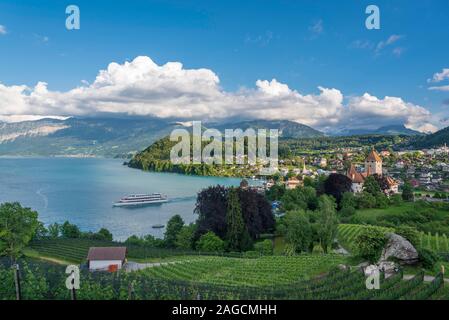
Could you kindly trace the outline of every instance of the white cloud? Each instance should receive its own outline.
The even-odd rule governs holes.
[[[65,120],[69,118],[70,117],[58,116],[52,116],[46,115],[48,116],[36,115],[9,115],[3,116],[5,115],[0,115],[0,122],[6,122],[11,123],[27,121],[34,121],[44,119],[50,119]]]
[[[449,91],[449,85],[444,85],[446,86],[437,86],[429,87],[429,90],[438,91]]]
[[[317,35],[321,34],[324,30],[323,24],[323,20],[321,19],[315,22],[309,27],[309,31]]]
[[[89,115],[105,112],[155,116],[163,118],[175,118],[181,120],[217,120],[229,118],[253,119],[288,119],[321,129],[339,126],[359,128],[392,123],[404,123],[412,129],[429,128],[435,122],[430,112],[424,108],[404,101],[400,98],[388,97],[380,99],[367,93],[360,97],[345,97],[339,89],[319,87],[319,92],[312,94],[303,94],[276,80],[256,80],[256,88],[243,88],[234,92],[225,91],[220,86],[220,80],[214,72],[208,69],[185,69],[180,62],[170,62],[159,66],[149,58],[143,56],[122,64],[110,63],[106,70],[101,70],[91,84],[84,82],[81,86],[65,92],[49,90],[46,82],[39,82],[33,89],[26,86],[6,86],[0,83],[0,114],[5,116],[12,115],[54,115],[58,116]]]
[[[441,72],[437,73],[434,74],[432,78],[428,80],[429,84],[431,82],[436,83],[441,82],[445,80],[449,79],[449,68],[443,68],[443,69]]]
[[[386,125],[402,123],[408,128],[420,131],[436,131],[438,128],[431,122],[435,122],[430,111],[420,106],[409,103],[400,98],[387,96],[381,99],[366,93],[362,97],[351,97],[348,104],[348,114],[353,117],[352,122],[354,127],[367,128],[377,128],[379,124]]]
[[[398,48],[394,48],[392,52],[396,57],[398,57],[402,56],[403,52],[404,54],[405,49],[401,47],[396,47]]]
[[[5,26],[4,25],[0,25],[0,35],[5,35],[7,34],[7,30]]]
[[[375,51],[378,54],[387,47],[392,45],[402,39],[405,36],[393,34],[387,40],[381,41],[377,44]]]
[[[375,46],[375,44],[368,40],[354,40],[349,46],[349,48],[359,49],[363,49],[372,50]]]

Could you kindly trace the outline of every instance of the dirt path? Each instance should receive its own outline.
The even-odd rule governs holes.
[[[183,261],[161,262],[149,263],[139,263],[130,261],[125,264],[124,268],[126,272],[130,272],[137,271],[149,268],[156,267],[171,265],[188,262],[190,262],[185,260]]]
[[[425,275],[424,278],[424,282],[432,282],[435,278],[436,277],[432,276]],[[403,278],[404,280],[408,280],[412,279],[415,275],[404,275]],[[449,283],[449,279],[448,278],[444,278],[444,281],[447,283]]]

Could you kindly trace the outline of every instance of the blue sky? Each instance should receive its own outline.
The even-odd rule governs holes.
[[[184,69],[210,69],[219,79],[220,91],[234,93],[246,88],[253,91],[257,80],[276,80],[301,94],[299,101],[308,95],[320,96],[319,87],[338,89],[344,96],[344,101],[367,93],[379,99],[389,96],[401,98],[405,104],[423,107],[432,114],[431,123],[438,128],[447,124],[438,120],[447,116],[449,90],[429,90],[429,88],[449,85],[448,79],[444,78],[437,83],[428,83],[429,79],[449,66],[449,1],[327,1],[323,0],[307,1],[133,1],[16,1],[2,0],[0,6],[0,40],[0,83],[7,87],[21,84],[32,88],[40,81],[47,83],[45,90],[53,92],[67,92],[87,81],[92,84],[100,70],[106,69],[110,62],[121,64],[138,56],[146,56],[160,66],[170,61],[182,62]],[[81,30],[68,31],[65,27],[65,7],[70,4],[78,5],[81,12]],[[367,30],[365,26],[365,8],[370,4],[377,4],[381,13],[381,30]],[[357,125],[341,121],[318,121],[315,114],[305,123],[319,127]],[[377,117],[378,123],[415,122],[402,115],[395,118]],[[30,98],[26,97],[28,107],[18,108],[18,113],[43,113],[41,104],[29,111]],[[420,126],[423,119],[411,126]],[[151,109],[159,109],[151,105],[145,105]],[[292,120],[305,120],[299,116]],[[322,117],[336,115],[332,112]],[[7,114],[15,113],[9,108]],[[347,107],[351,103],[342,102]]]

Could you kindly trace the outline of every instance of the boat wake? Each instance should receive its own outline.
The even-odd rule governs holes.
[[[48,198],[44,193],[43,195],[43,190],[46,188],[41,188],[36,191],[36,194],[43,200],[44,204],[44,209],[47,209],[48,207]]]
[[[196,196],[188,196],[184,197],[180,197],[172,198],[171,197],[170,202],[182,202],[196,200]]]

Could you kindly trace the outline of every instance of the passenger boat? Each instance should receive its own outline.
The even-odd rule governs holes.
[[[160,204],[168,202],[168,197],[159,193],[155,193],[151,194],[135,194],[129,195],[125,197],[114,203],[113,204],[114,207],[126,207],[143,206],[155,204]]]

